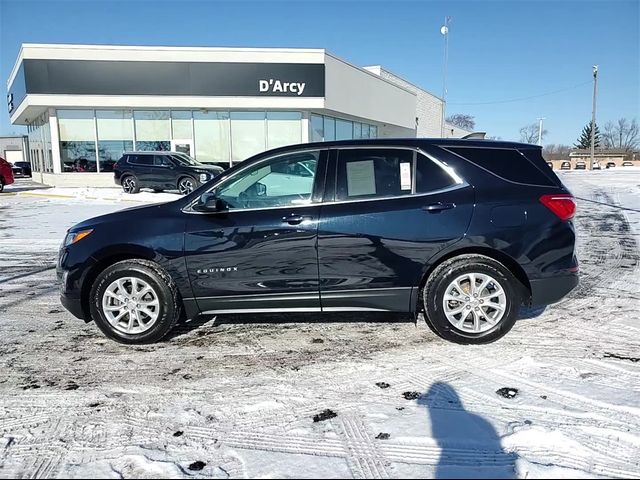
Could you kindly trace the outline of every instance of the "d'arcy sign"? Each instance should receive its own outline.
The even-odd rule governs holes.
[[[238,97],[245,96],[276,96],[325,97],[325,64],[222,62],[124,61],[43,59],[23,59],[24,77],[16,79],[9,88],[8,106],[11,111],[12,103],[16,103],[15,108],[22,101],[23,95],[16,101],[11,101],[14,90],[28,94],[69,95],[134,95]]]
[[[259,90],[261,93],[266,92],[271,92],[275,93],[279,92],[286,93],[295,93],[299,96],[303,94],[306,84],[305,82],[286,82],[279,80],[270,79],[268,80],[259,80]]]

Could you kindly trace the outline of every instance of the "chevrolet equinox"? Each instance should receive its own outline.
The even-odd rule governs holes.
[[[150,343],[164,338],[179,319],[203,314],[291,312],[386,311],[423,314],[430,328],[444,339],[468,345],[496,341],[513,327],[520,305],[546,305],[560,300],[579,283],[573,221],[575,200],[542,157],[540,146],[481,140],[423,139],[376,139],[295,145],[265,152],[239,164],[179,200],[159,205],[136,207],[86,220],[69,229],[60,251],[58,265],[62,304],[77,317],[95,323],[108,337],[123,343]]]

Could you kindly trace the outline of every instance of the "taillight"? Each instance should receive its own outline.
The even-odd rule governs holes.
[[[539,198],[540,202],[555,214],[559,218],[563,221],[571,219],[575,214],[577,206],[573,196],[569,194],[547,194]]]

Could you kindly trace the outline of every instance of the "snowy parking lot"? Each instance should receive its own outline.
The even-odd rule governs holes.
[[[0,199],[0,477],[41,478],[263,477],[392,478],[421,477],[639,477],[640,468],[640,169],[592,172],[568,172],[561,177],[578,198],[577,226],[581,284],[567,299],[544,309],[523,309],[514,329],[503,339],[487,346],[459,346],[439,340],[421,321],[416,325],[403,316],[353,314],[317,315],[223,316],[185,323],[164,343],[140,347],[123,346],[106,339],[95,326],[76,319],[60,306],[54,268],[57,249],[68,227],[85,218],[131,206],[120,198],[67,191],[72,198],[34,195],[27,181],[20,181]],[[154,201],[152,193],[141,201]]]

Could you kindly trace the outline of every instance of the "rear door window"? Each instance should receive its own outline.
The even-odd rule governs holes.
[[[137,155],[133,154],[135,155],[129,155],[128,162],[129,164],[148,166],[153,165],[154,160],[154,156],[152,155]]]
[[[546,186],[553,185],[551,179],[546,175],[517,150],[513,149],[488,148],[476,147],[442,147],[447,150],[459,155],[473,163],[485,169],[506,180],[517,183],[539,185]]]
[[[356,149],[344,149],[339,151],[336,184],[336,200],[347,200],[392,197],[411,194],[413,177],[413,151],[401,149],[368,148]]]

